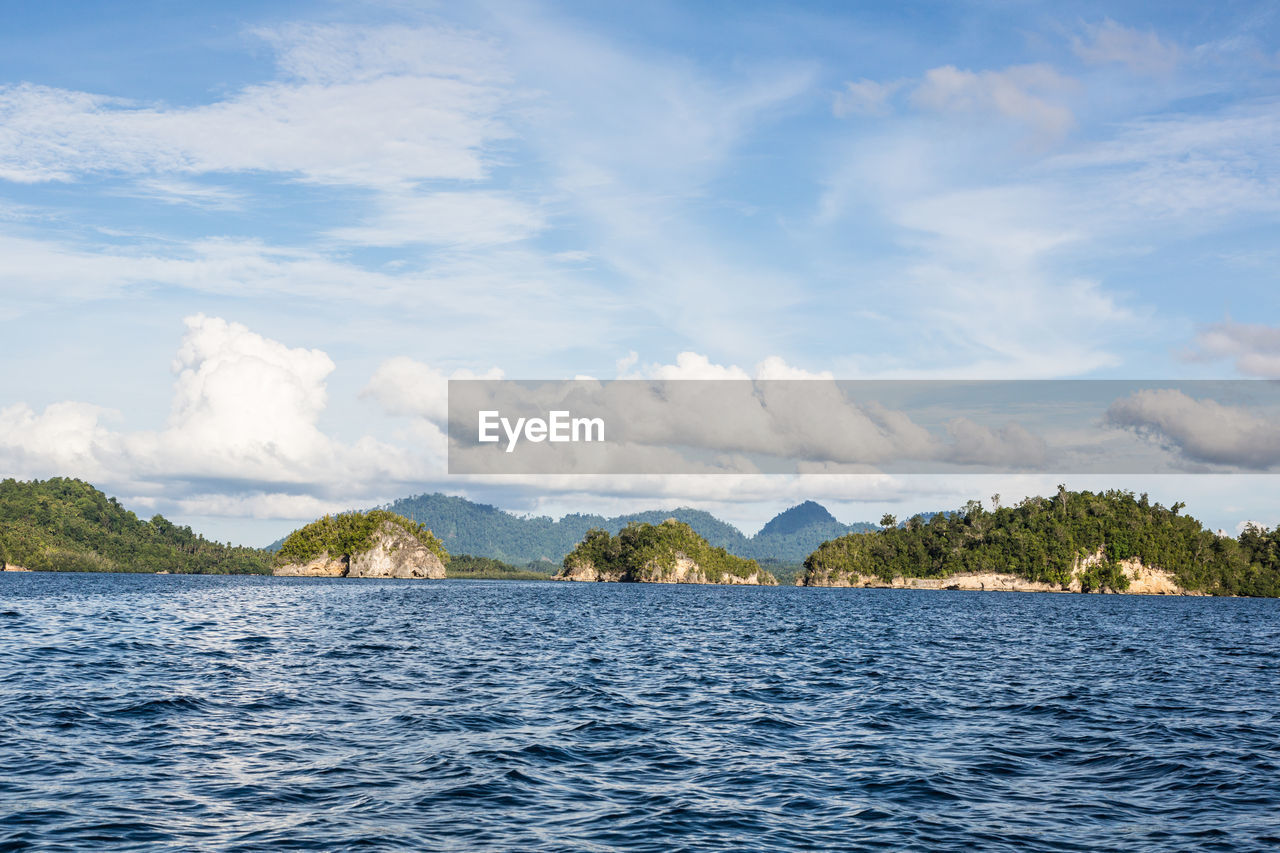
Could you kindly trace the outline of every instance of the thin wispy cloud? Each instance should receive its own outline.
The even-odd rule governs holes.
[[[535,6],[499,3],[473,7],[379,7],[375,16],[267,5],[259,16],[221,17],[227,37],[214,49],[192,34],[190,73],[176,76],[145,52],[144,16],[122,14],[120,50],[138,74],[98,74],[86,58],[67,57],[64,75],[16,65],[0,82],[0,306],[8,329],[0,390],[13,472],[116,474],[134,433],[170,430],[132,409],[108,415],[124,388],[103,380],[92,394],[62,393],[61,360],[35,356],[73,325],[78,342],[138,371],[168,356],[185,316],[224,317],[287,349],[321,349],[333,364],[313,428],[354,460],[364,436],[394,457],[439,439],[411,387],[463,371],[546,376],[677,375],[1055,377],[1218,371],[1276,377],[1270,334],[1280,323],[1265,271],[1280,208],[1277,29],[1260,7],[1221,9],[1210,21],[1173,7],[1099,17],[1092,8],[966,7],[966,29],[892,9],[813,8],[796,17],[748,9],[728,20],[703,8]],[[203,485],[128,492],[192,512],[309,513],[334,504],[331,486],[251,484]],[[678,494],[678,483],[639,480],[607,489],[569,482],[545,488],[613,502]],[[767,479],[738,491],[689,484],[691,499],[733,503],[768,494]],[[146,412],[170,410],[170,387],[126,389]],[[303,435],[304,420],[281,420],[277,445],[329,446]],[[15,11],[10,31],[54,51]],[[154,454],[201,478],[217,465],[180,466],[155,437]],[[1228,309],[1249,322],[1221,322]]]
[[[1121,64],[1136,72],[1154,75],[1167,75],[1173,71],[1184,53],[1177,45],[1163,39],[1153,30],[1142,30],[1124,26],[1109,18],[1100,22],[1083,25],[1081,34],[1071,37],[1072,49],[1079,58],[1089,64]]]

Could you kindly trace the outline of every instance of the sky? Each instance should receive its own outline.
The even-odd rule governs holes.
[[[444,391],[447,378],[1023,378],[1180,379],[1280,378],[1280,8],[1270,3],[785,3],[3,3],[0,80],[0,475],[20,477],[75,476],[94,482],[146,518],[156,511],[216,538],[263,545],[318,514],[439,490],[523,512],[614,511],[683,504],[707,508],[751,531],[789,504],[818,498],[846,522],[955,506],[974,496],[1051,491],[1061,479],[1046,476],[449,477],[444,466]],[[1280,522],[1280,488],[1274,475],[1070,478],[1070,488],[1137,488],[1219,527]]]

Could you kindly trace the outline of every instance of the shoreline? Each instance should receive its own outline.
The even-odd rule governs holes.
[[[533,583],[561,582],[573,585],[590,584],[638,586],[796,588],[823,589],[862,589],[949,592],[999,592],[1166,597],[1234,598],[1250,597],[1182,589],[1154,589],[1141,585],[1136,589],[1121,590],[1103,589],[1088,591],[1050,583],[1034,581],[1015,575],[1003,573],[983,573],[950,576],[946,578],[923,578],[898,576],[889,581],[876,577],[857,576],[852,582],[848,578],[824,579],[815,583],[805,583],[803,576],[793,584],[756,584],[737,582],[722,583],[677,581],[591,581],[557,577],[537,578],[470,577],[416,578],[411,580],[524,582]],[[0,573],[160,576],[167,577],[267,577],[291,580],[397,580],[401,578],[372,578],[265,574],[261,573],[209,573],[133,571],[78,571],[35,570],[18,567],[6,567]]]

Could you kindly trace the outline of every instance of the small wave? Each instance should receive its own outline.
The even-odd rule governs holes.
[[[68,577],[0,613],[0,827],[0,851],[26,849],[369,849],[622,850],[1032,849],[1260,849],[1280,839],[1279,655],[1280,609],[1275,602],[1207,598],[1158,609],[1140,601],[1008,595],[996,602],[971,596],[831,595],[803,590],[604,589],[531,584],[387,584],[327,583],[292,589],[309,606],[281,606],[278,584],[233,577],[201,579],[198,600],[178,601],[169,583],[137,588],[130,579]]]

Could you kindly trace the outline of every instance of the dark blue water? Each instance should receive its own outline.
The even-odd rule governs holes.
[[[427,582],[33,574],[0,576],[0,850],[898,850],[1255,850],[1280,845],[1280,601],[977,593],[453,581]]]

